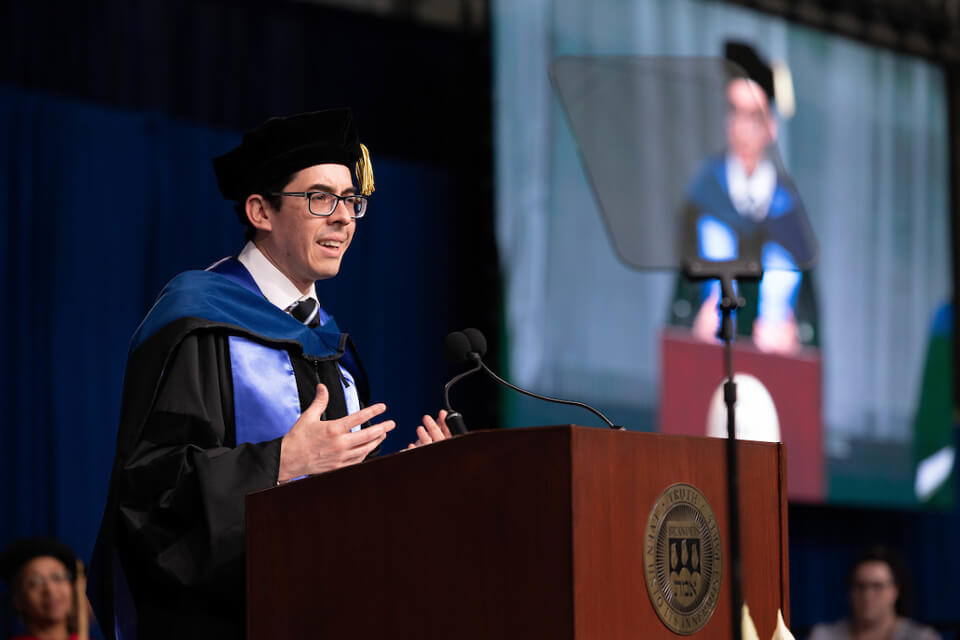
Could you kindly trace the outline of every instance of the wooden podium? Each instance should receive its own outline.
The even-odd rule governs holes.
[[[559,639],[678,638],[658,617],[647,590],[644,565],[644,540],[651,511],[666,487],[681,482],[695,486],[706,498],[719,524],[723,559],[719,599],[711,618],[695,637],[726,638],[730,637],[729,562],[724,440],[563,426],[478,432],[252,494],[246,498],[248,638]],[[783,445],[740,441],[743,591],[761,638],[771,637],[779,607],[789,624],[787,518]]]

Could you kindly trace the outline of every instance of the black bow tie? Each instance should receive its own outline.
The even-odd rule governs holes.
[[[319,310],[319,306],[316,300],[311,297],[296,302],[289,306],[285,311],[293,316],[297,320],[311,328],[318,327],[320,323]]]

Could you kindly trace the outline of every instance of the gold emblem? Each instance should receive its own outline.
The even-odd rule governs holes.
[[[649,516],[644,538],[644,565],[648,593],[655,610],[665,625],[677,634],[687,635],[695,633],[705,625],[715,610],[720,590],[722,570],[722,551],[718,525],[712,509],[702,493],[690,484],[678,483],[670,486],[661,494]]]

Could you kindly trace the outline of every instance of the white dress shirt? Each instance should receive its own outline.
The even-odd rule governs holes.
[[[726,157],[726,174],[729,197],[740,214],[758,222],[766,218],[777,184],[777,174],[775,166],[769,158],[765,157],[759,162],[752,173],[748,175],[740,159],[734,153],[728,153]]]
[[[311,285],[309,292],[304,294],[273,264],[266,257],[252,241],[248,241],[237,258],[249,272],[262,293],[269,302],[284,311],[297,301],[313,298],[319,306],[319,300],[316,293],[315,285]],[[351,374],[342,365],[338,365],[342,377],[341,384],[343,388],[347,413],[350,414],[360,410],[360,404],[355,382]],[[359,425],[352,430],[359,430]]]
[[[765,271],[760,283],[758,316],[768,322],[777,324],[789,321],[793,316],[793,300],[797,293],[802,277],[789,253],[782,246],[769,241],[763,248],[762,261]],[[726,172],[728,191],[731,200],[739,213],[759,223],[766,218],[777,186],[777,172],[774,163],[767,157],[762,158],[749,176],[740,160],[733,152],[726,155]]]

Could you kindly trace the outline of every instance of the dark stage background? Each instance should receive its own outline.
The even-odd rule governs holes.
[[[501,295],[493,230],[489,33],[485,28],[454,30],[306,4],[139,0],[95,3],[0,2],[0,197],[5,212],[0,240],[0,332],[2,444],[0,451],[0,546],[21,535],[56,534],[88,560],[106,495],[128,339],[163,284],[179,270],[202,267],[242,247],[242,229],[218,193],[208,159],[235,145],[242,131],[273,115],[347,105],[355,109],[363,141],[372,149],[378,190],[339,277],[321,287],[320,298],[357,342],[374,383],[373,391],[401,424],[388,449],[405,447],[421,413],[437,411],[447,370],[440,345],[446,332],[466,326],[479,326],[492,342],[490,363],[496,368]],[[790,512],[792,613],[797,630],[845,612],[844,575],[849,558],[866,543],[884,540],[906,553],[917,585],[916,614],[923,620],[948,624],[955,619],[958,514],[794,506]],[[456,393],[457,403],[473,427],[498,427],[499,394],[479,379]],[[7,610],[0,631],[11,627]]]

